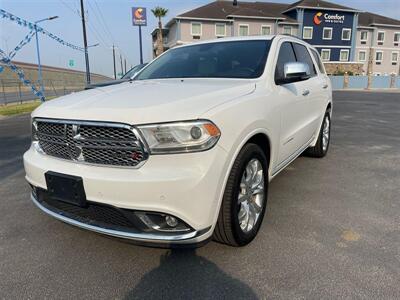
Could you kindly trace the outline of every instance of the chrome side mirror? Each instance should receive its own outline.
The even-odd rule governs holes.
[[[301,62],[289,62],[284,64],[284,78],[280,81],[282,81],[282,84],[295,82],[302,81],[306,80],[310,78],[310,69],[308,64]]]

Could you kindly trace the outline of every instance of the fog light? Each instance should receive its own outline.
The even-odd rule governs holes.
[[[172,227],[176,227],[178,224],[178,220],[174,217],[168,215],[168,216],[165,217],[165,220],[168,226]]]
[[[161,213],[136,211],[135,214],[139,219],[147,228],[147,230],[154,231],[163,232],[167,233],[178,232],[186,232],[194,230],[184,222],[176,217]]]

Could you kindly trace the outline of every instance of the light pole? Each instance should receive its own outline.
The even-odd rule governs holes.
[[[40,58],[39,40],[38,35],[37,24],[44,21],[57,19],[59,17],[57,16],[54,16],[39,20],[34,23],[35,25],[36,44],[37,53],[38,65],[38,81],[40,86],[40,90],[42,94],[43,98],[44,96],[44,89],[42,77],[41,63]]]

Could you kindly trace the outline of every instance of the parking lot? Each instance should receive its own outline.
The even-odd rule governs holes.
[[[251,244],[243,248],[233,248],[212,242],[201,248],[193,250],[176,250],[145,248],[72,227],[50,218],[35,207],[29,198],[29,188],[24,179],[22,155],[30,143],[29,115],[0,120],[0,275],[0,298],[9,299],[37,298],[158,299],[182,298],[189,299],[225,298],[234,299],[334,299],[341,298],[400,299],[400,93],[374,92],[335,92],[331,149],[327,157],[323,159],[300,157],[271,182],[266,216],[259,234]]]

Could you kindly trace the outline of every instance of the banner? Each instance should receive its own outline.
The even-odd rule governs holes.
[[[31,30],[35,31],[35,28],[39,34],[39,32],[47,36],[61,44],[68,47],[72,48],[72,49],[84,52],[84,48],[77,46],[65,41],[57,36],[47,31],[41,27],[33,23],[18,17],[2,9],[0,9],[0,17],[4,19],[9,19],[9,20],[14,22],[21,26],[29,28]]]
[[[21,69],[11,62],[11,60],[1,48],[0,51],[0,62],[4,64],[11,69],[11,71],[17,74],[19,80],[25,85],[30,87],[35,96],[37,96],[41,101],[45,101],[45,98],[42,92],[36,88],[34,84],[29,80],[25,78],[25,75],[22,69]]]

